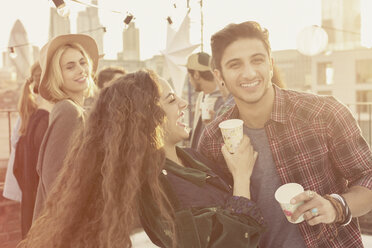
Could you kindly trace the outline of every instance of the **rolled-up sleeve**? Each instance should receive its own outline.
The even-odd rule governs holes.
[[[348,108],[342,104],[336,101],[334,105],[334,109],[329,113],[327,130],[329,143],[330,143],[330,152],[331,158],[334,162],[337,168],[348,181],[350,186],[362,186],[372,190],[372,156],[371,149],[362,135],[361,130],[356,120]]]

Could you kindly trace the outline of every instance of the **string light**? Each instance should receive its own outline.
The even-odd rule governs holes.
[[[313,56],[318,54],[324,51],[325,50],[328,43],[328,36],[325,30],[319,26],[313,25],[314,26],[309,26],[304,28],[297,36],[297,50],[301,53],[308,56]]]
[[[28,43],[24,44],[19,44],[11,46],[6,48],[2,48],[3,50],[7,49],[10,57],[15,58],[17,55],[15,48],[23,47],[25,46],[29,46],[34,44],[36,43]],[[82,33],[88,33],[93,31],[102,30],[105,34],[107,32],[107,28],[105,26],[101,26],[99,27],[83,31],[79,32]]]
[[[59,15],[63,17],[68,17],[70,13],[70,7],[66,3],[64,0],[52,0],[52,1],[56,8]],[[13,58],[17,57],[17,54],[15,50],[16,47],[20,47],[25,46],[32,45],[32,43],[29,43],[25,44],[15,45],[7,48],[10,57]],[[132,14],[127,12],[128,13],[123,21],[126,25],[129,25],[131,21],[136,18]],[[69,1],[74,2],[83,5],[96,8],[101,9],[98,5],[86,3],[79,0],[71,0]],[[81,32],[82,33],[90,32],[93,31],[101,29],[106,33],[107,32],[107,28],[103,26],[101,27],[97,27],[97,28]],[[107,10],[109,11],[116,14],[120,14],[124,15],[123,12],[112,10]],[[169,15],[166,19],[169,24],[173,24],[173,21]],[[176,4],[174,3],[172,7],[177,8]],[[189,0],[187,0],[188,9],[189,7]]]
[[[100,7],[97,5],[89,3],[87,3],[77,0],[69,0],[71,1],[79,4],[84,5],[88,7],[93,7],[101,10],[105,10],[116,14],[120,14],[124,15],[123,13],[119,11],[113,10],[103,9],[105,8]]]
[[[129,24],[132,20],[134,17],[132,14],[128,14],[124,20],[123,22],[127,25],[129,25]]]
[[[102,30],[105,34],[107,30],[106,27],[102,26],[92,29],[82,31],[79,33],[89,33],[93,31],[101,30],[102,28]]]
[[[168,15],[167,20],[170,26],[173,22],[171,18],[171,16],[170,18]]]
[[[15,52],[15,48],[13,47],[9,47],[9,56],[13,59],[17,57],[17,53]]]
[[[66,3],[62,0],[52,0],[55,5],[57,9],[57,13],[61,16],[64,17],[68,17],[70,13],[70,9],[68,5],[66,5]]]
[[[64,1],[62,0],[52,0],[56,8],[59,8],[63,6],[64,5],[65,5]]]

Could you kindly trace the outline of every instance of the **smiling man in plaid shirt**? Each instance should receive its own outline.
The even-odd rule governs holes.
[[[248,135],[254,148],[259,153],[250,181],[251,196],[261,210],[263,216],[269,227],[267,231],[261,238],[259,247],[363,247],[359,227],[356,218],[372,210],[372,157],[370,148],[362,136],[356,120],[345,106],[332,97],[281,89],[271,83],[273,64],[267,30],[261,28],[259,24],[254,22],[245,22],[240,24],[230,24],[211,37],[212,55],[216,68],[214,73],[222,87],[226,87],[234,97],[236,105],[207,126],[198,145],[198,150],[208,158],[220,164],[224,164],[221,148],[223,140],[218,124],[224,120],[238,118],[244,120],[244,133]],[[281,184],[295,182],[304,186],[305,192],[295,197],[291,203],[305,201],[292,216],[293,221],[303,214],[306,220],[298,224],[292,224],[287,221],[279,205],[274,198],[274,192]],[[229,173],[227,167],[221,167],[222,172],[229,181]]]

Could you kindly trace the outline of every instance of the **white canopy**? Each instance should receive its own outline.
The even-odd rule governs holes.
[[[200,45],[191,45],[189,37],[190,19],[187,13],[178,31],[177,32],[170,27],[170,24],[168,24],[166,49],[160,52],[165,56],[166,65],[168,68],[170,76],[172,80],[175,92],[179,96],[181,96],[187,71],[185,66],[187,61],[188,56]]]

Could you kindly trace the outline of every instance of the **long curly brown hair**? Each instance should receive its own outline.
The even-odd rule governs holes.
[[[89,115],[84,130],[80,130],[73,139],[72,146],[66,158],[65,163],[49,196],[42,214],[33,225],[25,240],[20,243],[18,247],[98,247],[102,248],[131,247],[130,236],[138,210],[138,202],[142,186],[146,184],[150,189],[161,215],[169,224],[173,234],[174,230],[173,215],[168,201],[159,181],[158,176],[165,162],[161,125],[164,121],[165,114],[159,104],[160,90],[157,76],[153,73],[146,70],[128,74],[116,80],[113,85],[102,90]]]

